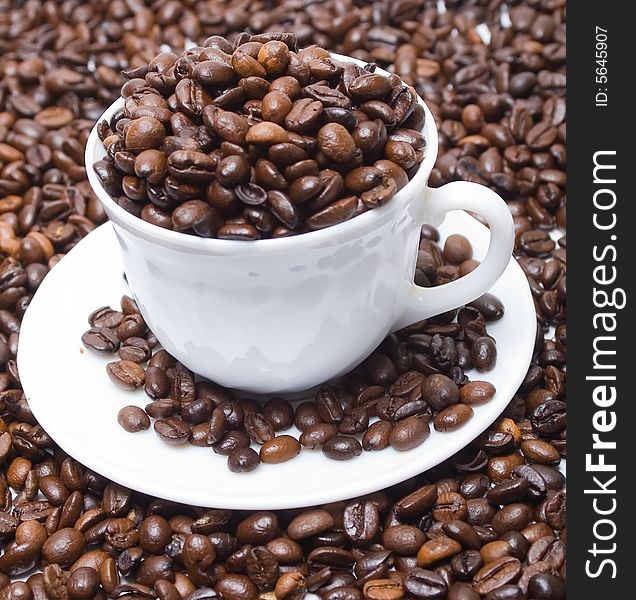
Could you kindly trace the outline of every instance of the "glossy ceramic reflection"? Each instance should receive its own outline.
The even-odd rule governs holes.
[[[391,330],[461,305],[480,295],[494,283],[508,264],[513,242],[513,222],[504,201],[488,188],[465,182],[450,184],[434,191],[425,186],[437,154],[437,134],[430,110],[426,108],[426,157],[414,178],[385,206],[328,229],[289,238],[248,242],[204,239],[158,228],[122,210],[106,193],[90,165],[106,154],[94,128],[87,143],[86,162],[89,180],[114,225],[130,287],[144,317],[164,347],[190,369],[226,386],[257,393],[298,392],[340,375],[362,361]],[[478,270],[456,282],[432,290],[413,286],[413,274],[420,228],[423,223],[439,224],[448,210],[465,209],[481,212],[491,227],[490,251]],[[124,104],[120,98],[102,116],[107,119]]]

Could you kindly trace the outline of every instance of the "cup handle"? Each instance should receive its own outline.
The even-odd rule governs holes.
[[[486,220],[490,228],[490,241],[488,250],[484,260],[474,271],[456,280],[443,285],[430,288],[412,285],[405,311],[393,327],[394,331],[416,322],[458,307],[471,301],[488,291],[501,275],[510,261],[514,239],[514,228],[511,214],[504,200],[492,190],[484,186],[470,182],[459,181],[447,184],[438,189],[426,188],[427,217],[421,221],[440,223],[448,212],[456,210],[468,210],[482,215]]]

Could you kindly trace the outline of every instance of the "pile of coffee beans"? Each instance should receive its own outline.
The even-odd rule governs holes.
[[[0,533],[7,542],[0,560],[0,597],[9,599],[22,598],[84,599],[133,597],[164,600],[197,599],[255,600],[260,597],[275,600],[300,599],[308,592],[315,592],[324,600],[399,600],[403,598],[476,600],[564,598],[565,514],[564,476],[552,466],[558,462],[558,452],[547,450],[509,419],[502,419],[464,454],[437,471],[365,497],[307,509],[248,513],[239,511],[195,508],[147,498],[110,482],[59,452],[43,457],[54,444],[41,430],[23,423],[2,435],[18,440],[37,440],[40,455],[22,450],[8,464],[3,487],[18,490],[12,513],[0,512]],[[24,574],[39,563],[44,572],[30,575],[26,582],[10,583],[9,577]],[[5,499],[3,509],[10,510],[11,502]]]
[[[502,303],[493,294],[486,294],[467,306],[415,324],[388,337],[368,359],[336,385],[323,384],[313,400],[293,405],[283,398],[273,397],[263,405],[251,399],[238,399],[231,391],[198,377],[157,345],[157,340],[145,323],[134,300],[127,296],[122,297],[119,310],[101,306],[88,317],[90,328],[81,336],[84,346],[101,354],[118,354],[119,360],[106,364],[107,376],[120,388],[130,391],[143,389],[151,401],[144,408],[134,405],[125,406],[118,413],[118,422],[128,432],[138,432],[152,428],[165,444],[177,446],[188,444],[212,448],[217,454],[226,455],[228,468],[234,472],[251,472],[262,462],[272,464],[285,462],[300,454],[301,448],[320,449],[327,458],[340,461],[351,460],[365,451],[376,451],[391,447],[399,451],[410,450],[421,445],[430,435],[430,423],[437,431],[450,432],[459,428],[473,417],[473,407],[492,400],[496,391],[491,382],[476,380],[470,381],[464,371],[474,368],[485,373],[495,367],[497,356],[496,341],[487,333],[487,323],[501,319],[505,313]],[[442,249],[438,244],[440,234],[431,226],[425,226],[422,231],[417,263],[417,280],[427,286],[443,284],[473,270],[480,263],[472,258],[472,245],[461,233],[448,236]],[[298,436],[281,433],[295,426]]]
[[[312,3],[299,0],[126,0],[98,1],[0,0],[0,600],[144,597],[171,600],[300,599],[306,589],[325,599],[562,600],[566,575],[563,480],[554,467],[566,453],[566,237],[562,236],[566,213],[565,0],[446,0],[443,11],[436,0],[327,0]],[[501,420],[469,448],[436,469],[375,495],[352,502],[347,514],[376,515],[366,501],[376,503],[382,534],[370,540],[347,534],[343,504],[325,507],[335,521],[329,530],[292,541],[288,526],[301,511],[227,514],[147,498],[110,483],[64,454],[38,426],[23,395],[16,363],[21,317],[46,273],[78,241],[106,218],[85,178],[82,148],[92,125],[119,95],[123,81],[120,71],[147,65],[165,44],[180,54],[189,39],[200,45],[211,35],[221,35],[233,42],[241,31],[253,33],[292,31],[302,48],[313,44],[372,63],[397,74],[426,100],[440,129],[440,156],[429,181],[435,186],[454,180],[480,181],[498,190],[507,199],[517,230],[515,251],[536,300],[537,334],[532,365]],[[466,499],[466,515],[451,526],[432,505],[411,499],[398,511],[399,501],[430,484],[438,498],[449,491]],[[397,524],[396,516],[431,540],[442,539],[438,562],[428,563],[430,543],[419,566],[414,546],[401,537],[400,550],[384,535]],[[263,545],[275,556],[279,566],[273,586],[259,576]],[[449,541],[463,522],[475,529],[482,547],[460,540],[461,552]],[[422,284],[439,276],[423,253],[416,276]],[[273,527],[281,532],[267,542],[244,533],[248,529]],[[162,531],[156,544],[143,541],[141,523],[152,517],[143,530]],[[228,557],[251,544],[250,561],[228,562]],[[145,575],[160,564],[166,568],[151,587]],[[150,527],[161,516],[170,526]],[[201,535],[214,545],[215,561],[208,547]]]
[[[107,192],[127,211],[156,226],[201,236],[237,240],[284,237],[335,225],[388,202],[415,174],[424,156],[425,142],[421,133],[426,116],[413,88],[404,84],[397,75],[385,76],[374,72],[375,66],[335,60],[326,49],[314,45],[299,50],[294,33],[267,33],[255,35],[239,34],[232,43],[217,34],[179,54],[164,51],[146,64],[123,73],[127,80],[120,91],[125,103],[108,121],[100,123],[99,134],[108,156],[92,165]]]

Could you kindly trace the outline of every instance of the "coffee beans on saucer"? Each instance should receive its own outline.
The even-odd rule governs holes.
[[[469,381],[465,373],[470,368],[489,372],[497,363],[496,341],[487,333],[487,323],[504,317],[504,306],[493,294],[486,294],[468,306],[411,326],[388,337],[366,361],[337,384],[323,384],[313,399],[293,405],[283,398],[273,397],[262,405],[251,399],[239,398],[231,391],[203,379],[190,371],[157,345],[157,340],[147,327],[133,299],[124,295],[119,310],[104,307],[93,310],[88,319],[90,329],[81,336],[84,346],[101,354],[119,354],[119,359],[106,364],[107,377],[117,386],[127,391],[144,390],[149,400],[145,408],[130,406],[122,408],[116,418],[125,430],[134,433],[148,429],[152,418],[154,432],[166,444],[176,446],[187,444],[211,448],[215,453],[227,456],[227,468],[236,473],[251,472],[261,463],[278,464],[294,459],[303,450],[320,450],[327,459],[342,461],[352,460],[364,451],[379,451],[390,447],[398,451],[407,451],[424,444],[432,429],[451,434],[471,419],[475,408],[493,398],[497,391],[491,383],[479,380]],[[462,276],[461,271],[470,272],[476,265],[469,240],[460,234],[450,235],[442,248],[438,245],[439,235],[435,228],[426,225],[422,230],[417,262],[416,281],[426,286],[439,285]],[[299,432],[298,438],[286,433],[293,424]],[[524,452],[542,453],[542,448],[528,446]]]
[[[234,44],[217,35],[181,53],[161,52],[148,63],[123,73],[127,80],[121,90],[125,107],[99,126],[99,134],[108,155],[92,166],[107,192],[127,211],[157,226],[199,236],[235,240],[284,237],[336,225],[388,202],[414,175],[426,152],[422,132],[425,115],[414,90],[395,75],[386,76],[376,73],[373,63],[363,67],[334,59],[326,49],[313,45],[299,50],[296,34],[277,33],[238,37]]]

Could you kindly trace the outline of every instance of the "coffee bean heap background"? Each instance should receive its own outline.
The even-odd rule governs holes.
[[[430,435],[430,423],[438,431],[453,432],[473,417],[473,407],[490,401],[497,390],[487,381],[469,380],[464,371],[475,369],[483,372],[493,370],[497,359],[496,341],[487,333],[487,322],[501,319],[505,313],[502,303],[493,294],[485,294],[467,306],[412,325],[390,336],[357,368],[336,383],[322,385],[313,399],[293,405],[282,397],[272,397],[262,405],[248,398],[237,399],[233,392],[197,376],[162,349],[156,348],[157,339],[147,326],[134,300],[126,295],[122,297],[119,310],[108,307],[98,308],[87,317],[90,328],[81,336],[85,347],[103,355],[118,354],[119,360],[106,364],[108,376],[114,384],[128,391],[144,389],[148,403],[144,409],[136,405],[122,406],[117,419],[125,430],[134,433],[149,429],[152,417],[154,431],[165,444],[176,446],[187,444],[212,448],[216,454],[227,455],[227,466],[233,472],[248,472],[257,468],[260,462],[272,464],[286,462],[299,454],[302,447],[322,450],[323,455],[333,460],[352,460],[364,450],[376,451],[391,447],[400,452],[420,446]],[[417,262],[419,279],[425,285],[446,283],[471,271],[480,263],[473,258],[471,242],[460,233],[449,236],[442,249],[436,244],[440,235],[433,226],[425,226],[422,230]],[[296,436],[285,433],[293,424],[300,433]]]
[[[426,151],[422,130],[426,115],[412,87],[404,85],[398,76],[377,74],[373,65],[360,66],[335,60],[326,49],[314,45],[299,50],[293,33],[241,34],[231,43],[222,36],[210,36],[201,47],[192,47],[179,54],[164,51],[147,65],[124,73],[127,80],[121,91],[125,105],[108,120],[100,122],[99,135],[107,154],[92,166],[107,192],[123,209],[159,227],[206,237],[240,240],[287,236],[332,226],[387,203],[417,171]]]
[[[0,595],[2,599],[131,598],[252,600],[258,597],[297,600],[306,588],[329,600],[384,600],[446,598],[452,600],[563,599],[565,572],[565,483],[554,467],[565,454],[566,239],[553,233],[565,225],[565,10],[563,0],[512,2],[447,1],[444,13],[431,1],[405,0],[372,3],[339,1],[235,2],[196,1],[23,2],[0,2],[0,296],[1,430]],[[440,156],[431,177],[432,186],[460,178],[488,184],[506,197],[517,228],[515,251],[532,287],[538,323],[534,358],[527,377],[502,418],[481,440],[433,471],[373,496],[312,511],[285,511],[253,514],[203,510],[145,498],[108,482],[64,455],[35,423],[21,391],[15,360],[21,316],[48,269],[83,236],[106,218],[86,183],[82,149],[90,129],[105,107],[115,99],[123,82],[119,71],[148,64],[165,43],[179,53],[187,38],[199,43],[212,35],[234,36],[241,31],[294,31],[302,48],[313,43],[390,68],[425,97],[440,127]],[[14,580],[37,565],[27,584]],[[487,43],[482,41],[480,22],[492,32]],[[546,337],[550,325],[556,326],[556,334]]]

